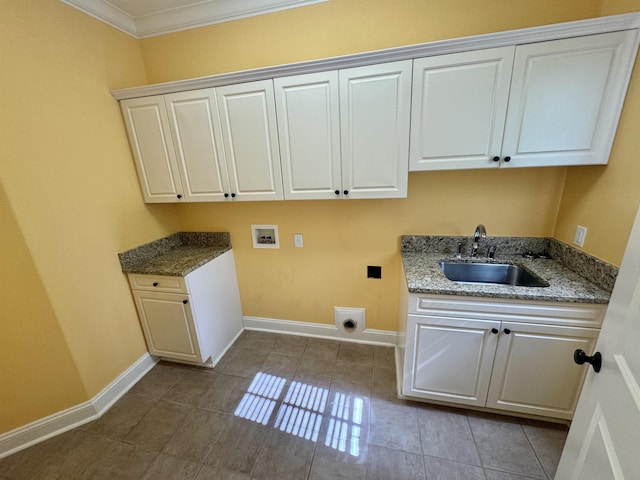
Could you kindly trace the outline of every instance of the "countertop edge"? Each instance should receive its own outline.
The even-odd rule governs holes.
[[[452,258],[450,254],[433,252],[431,253],[403,252],[401,256],[403,269],[406,279],[409,294],[424,294],[443,295],[537,301],[597,304],[607,304],[611,294],[552,259],[538,260],[530,260],[513,255],[496,258],[496,261],[522,264],[550,283],[550,287],[523,287],[483,284],[467,284],[454,282],[446,278],[439,267],[439,262],[444,260],[463,261],[473,261],[468,258]]]
[[[175,249],[175,255],[183,257],[180,263],[172,263],[168,266],[156,263],[159,259],[152,259],[149,261],[123,269],[123,273],[130,274],[150,275],[173,276],[179,276],[184,277],[198,268],[202,266],[227,252],[232,250],[232,246],[224,247],[211,246],[213,247],[201,247],[203,250],[202,254],[195,259],[187,255],[181,255],[179,247]],[[208,248],[208,252],[203,251]]]
[[[212,260],[232,249],[229,232],[178,232],[173,234],[118,254],[122,272],[126,274],[140,274],[174,276],[185,276]]]

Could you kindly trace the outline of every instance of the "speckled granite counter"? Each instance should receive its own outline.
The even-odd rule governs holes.
[[[230,235],[226,232],[179,232],[172,235],[118,254],[123,272],[130,273],[175,276],[184,276],[192,271],[226,252],[231,249]]]
[[[599,265],[601,261],[593,258],[580,258],[578,262],[587,262],[579,271],[596,277],[587,279],[553,258],[526,258],[521,255],[525,252],[546,253],[553,257],[554,250],[560,251],[562,246],[552,245],[553,239],[497,237],[491,237],[482,240],[481,256],[472,260],[468,255],[468,237],[445,237],[403,236],[402,256],[409,292],[418,293],[472,296],[532,300],[590,303],[608,303],[612,287],[617,273],[617,268],[609,264]],[[485,262],[484,253],[489,245],[498,246],[495,262],[522,265],[549,283],[550,287],[523,287],[475,283],[463,283],[451,281],[445,277],[439,265],[441,260],[468,261],[478,261]],[[458,242],[463,243],[463,258],[457,259],[454,253]]]

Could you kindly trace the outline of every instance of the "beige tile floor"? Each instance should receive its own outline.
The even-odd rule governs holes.
[[[137,479],[172,480],[320,479],[503,480],[552,479],[566,436],[566,428],[556,425],[404,401],[396,399],[393,348],[389,348],[277,334],[245,331],[213,371],[164,362],[159,363],[100,419],[1,460],[0,479],[21,480]]]

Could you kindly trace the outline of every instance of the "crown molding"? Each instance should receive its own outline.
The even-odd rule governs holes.
[[[132,16],[103,0],[60,0],[61,2],[70,6],[119,30],[132,36],[137,37],[135,20]]]
[[[235,20],[328,1],[329,0],[210,0],[203,2],[142,17],[136,19],[138,38],[144,38]]]
[[[188,5],[162,10],[146,15],[134,16],[115,6],[107,0],[60,0],[60,1],[134,37],[140,39],[245,18],[323,2],[330,0],[206,0]]]
[[[131,88],[112,90],[111,95],[118,100],[207,88],[294,75],[363,66],[430,56],[529,43],[624,30],[636,29],[640,28],[640,12],[606,17],[555,24],[516,30],[432,42],[322,59],[221,74]]]

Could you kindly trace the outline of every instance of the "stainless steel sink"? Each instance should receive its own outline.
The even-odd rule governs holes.
[[[524,267],[517,265],[489,263],[475,263],[453,262],[444,261],[439,263],[445,276],[450,280],[457,282],[495,284],[516,286],[537,287],[548,287],[549,283],[545,281]]]

